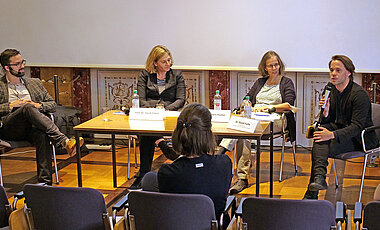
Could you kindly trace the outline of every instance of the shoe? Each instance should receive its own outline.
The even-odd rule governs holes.
[[[11,148],[11,145],[7,142],[0,139],[0,146],[2,147]]]
[[[311,191],[326,190],[328,187],[324,177],[321,175],[316,175],[314,178],[314,182],[310,183],[308,189]]]
[[[230,191],[230,195],[236,194],[241,192],[243,190],[248,187],[248,180],[246,179],[238,179],[238,181],[231,187]]]
[[[164,140],[159,142],[158,146],[161,150],[165,156],[167,158],[173,161],[179,157],[179,156],[172,148],[168,146],[166,142]]]
[[[65,148],[70,157],[74,156],[76,153],[76,142],[75,138],[71,138],[71,140],[70,138],[66,144]],[[84,144],[84,140],[81,136],[79,139],[80,143],[80,147],[81,146]]]
[[[144,177],[137,177],[130,187],[128,188],[131,190],[137,190],[142,189],[142,178]]]
[[[305,194],[303,198],[303,200],[311,199],[313,200],[317,200],[318,198],[318,191],[311,191],[308,189]]]

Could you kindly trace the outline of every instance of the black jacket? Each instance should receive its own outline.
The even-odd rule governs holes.
[[[372,118],[372,111],[370,98],[365,90],[359,85],[351,80],[341,94],[333,85],[330,95],[330,105],[328,117],[322,119],[321,124],[327,127],[330,131],[334,131],[336,136],[335,139],[338,143],[342,143],[350,141],[355,142],[358,146],[362,146],[361,135],[361,131],[365,128],[373,125]],[[366,140],[366,144],[369,150],[376,147],[378,142],[377,140],[376,133],[374,131],[367,133]]]
[[[160,95],[157,83],[157,74],[155,73],[151,74],[145,70],[142,71],[139,77],[137,87],[138,92],[140,101],[140,107],[145,108],[153,108],[159,103],[164,105],[166,110],[177,110],[183,107],[185,103],[186,95],[186,88],[183,76],[181,71],[177,70],[170,69],[166,74],[166,80],[165,89]]]

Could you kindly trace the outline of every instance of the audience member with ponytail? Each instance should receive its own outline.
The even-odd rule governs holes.
[[[197,194],[203,194],[208,196],[213,200],[217,217],[219,217],[224,208],[232,177],[232,164],[230,158],[226,155],[214,155],[214,150],[216,146],[215,140],[211,128],[211,115],[208,109],[203,105],[194,103],[186,106],[178,117],[177,124],[172,136],[173,146],[174,150],[181,156],[170,164],[163,164],[157,173],[151,172],[145,175],[142,181],[142,188],[146,191],[156,191],[170,193]]]

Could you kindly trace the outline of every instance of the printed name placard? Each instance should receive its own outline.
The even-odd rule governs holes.
[[[243,117],[236,116],[232,116],[227,127],[228,128],[242,131],[254,133],[256,127],[259,121],[257,120],[247,118]]]
[[[132,120],[153,120],[160,121],[164,120],[164,109],[148,108],[130,108],[129,119]]]
[[[230,119],[231,113],[231,111],[229,110],[216,110],[210,109],[210,113],[212,114],[212,122],[223,122],[228,123]]]

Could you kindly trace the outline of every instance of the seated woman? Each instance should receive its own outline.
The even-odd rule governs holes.
[[[217,217],[219,218],[224,208],[232,177],[232,163],[230,158],[226,155],[212,155],[216,146],[215,139],[211,130],[211,114],[207,108],[200,104],[190,104],[184,108],[177,120],[177,124],[172,136],[173,146],[174,150],[182,155],[170,164],[163,164],[157,173],[151,172],[145,175],[142,182],[142,188],[146,191],[156,191],[170,193],[199,194],[203,194],[208,196],[213,200]]]
[[[138,80],[137,88],[139,96],[140,107],[145,108],[154,108],[158,104],[163,104],[166,110],[178,110],[184,107],[186,95],[186,88],[182,72],[178,70],[172,70],[171,67],[173,63],[171,53],[165,46],[157,45],[151,51],[146,61],[145,69],[141,73]],[[139,136],[140,156],[140,171],[136,174],[136,178],[130,188],[131,189],[140,189],[142,177],[151,170],[155,147],[155,141],[162,138],[162,136],[147,136],[141,135]],[[168,159],[173,160],[178,157],[166,144],[166,142],[162,141],[157,144]]]
[[[293,81],[284,75],[285,68],[284,64],[278,54],[273,51],[268,51],[263,56],[259,64],[259,73],[262,77],[255,81],[248,94],[252,103],[253,109],[256,112],[261,112],[270,110],[273,106],[277,112],[282,112],[292,110],[296,97]],[[228,151],[232,151],[237,141],[237,153],[238,161],[237,170],[238,180],[231,188],[230,194],[235,194],[240,192],[244,189],[248,187],[248,180],[251,161],[250,163],[251,145],[250,140],[238,139],[240,140],[226,138],[222,140],[218,154],[222,154]],[[296,135],[294,114],[289,112],[286,116],[287,127],[285,128],[289,130],[290,141],[294,141]],[[274,123],[274,132],[279,132],[282,128],[282,121],[277,119]]]

